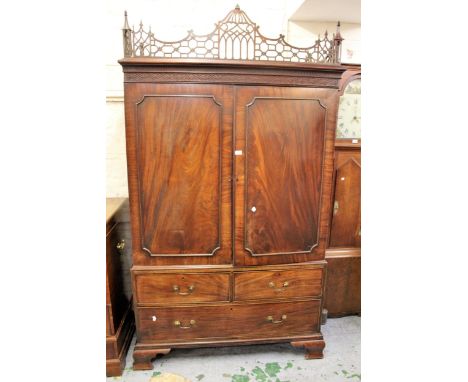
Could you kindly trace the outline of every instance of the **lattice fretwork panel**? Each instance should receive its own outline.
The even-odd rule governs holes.
[[[217,23],[214,31],[206,35],[198,35],[189,30],[186,37],[180,40],[171,42],[156,39],[150,29],[146,32],[141,22],[138,29],[130,29],[126,14],[123,32],[125,57],[191,58],[249,60],[322,63],[335,64],[340,63],[340,51],[342,38],[339,32],[339,22],[336,34],[330,40],[326,31],[323,40],[319,37],[312,46],[305,48],[296,47],[286,42],[282,34],[277,39],[267,38],[261,34],[257,25],[251,21],[243,11],[238,6],[221,21]]]

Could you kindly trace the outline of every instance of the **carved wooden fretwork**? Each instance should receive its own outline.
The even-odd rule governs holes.
[[[313,46],[302,48],[293,46],[286,42],[282,34],[276,39],[263,36],[259,31],[259,27],[237,6],[222,20],[215,24],[214,31],[206,35],[197,35],[190,30],[185,38],[177,41],[169,42],[157,39],[151,31],[151,27],[146,31],[141,22],[138,29],[129,27],[126,11],[123,31],[124,57],[189,58],[218,59],[252,60],[338,64],[340,63],[341,47],[342,38],[340,34],[340,23],[338,22],[337,31],[330,40],[327,30],[322,38],[318,37]]]

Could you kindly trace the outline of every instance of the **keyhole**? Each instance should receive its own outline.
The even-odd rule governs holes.
[[[152,321],[156,321],[157,320],[156,316],[152,316]]]
[[[256,208],[254,205],[251,209],[251,211],[255,213],[256,212]]]

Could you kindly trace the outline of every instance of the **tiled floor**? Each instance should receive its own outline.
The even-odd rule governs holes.
[[[360,318],[356,316],[334,319],[328,319],[327,324],[321,327],[326,343],[323,360],[304,360],[304,350],[295,349],[288,344],[246,346],[238,347],[187,349],[175,349],[167,355],[153,361],[154,371],[132,371],[132,354],[135,338],[134,338],[127,357],[126,369],[121,377],[109,377],[106,381],[143,382],[149,382],[152,378],[168,373],[176,374],[183,377],[192,382],[300,382],[315,381],[344,381],[355,382],[361,380],[360,363]],[[155,382],[164,382],[164,378],[153,378]]]

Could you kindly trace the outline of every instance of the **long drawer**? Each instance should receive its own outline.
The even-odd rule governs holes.
[[[311,269],[303,269],[264,271],[251,271],[235,273],[234,278],[234,299],[240,301],[286,298],[299,297],[299,298],[316,297],[321,296],[323,277],[323,268],[313,268]]]
[[[158,307],[138,308],[139,342],[152,342],[156,341],[166,343],[200,339],[237,339],[283,337],[302,335],[307,335],[319,332],[320,302],[319,298],[315,300],[275,303],[232,304],[173,307]]]
[[[230,275],[226,273],[164,273],[148,272],[150,273],[139,273],[135,274],[135,283],[137,299],[138,304],[160,304],[164,305],[198,303],[213,302],[225,302],[229,301],[230,282]]]

